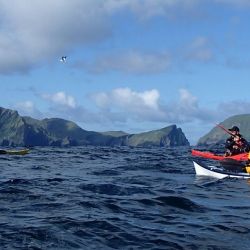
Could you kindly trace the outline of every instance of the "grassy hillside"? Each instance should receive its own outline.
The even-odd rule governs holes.
[[[185,145],[189,145],[189,143],[185,136],[180,129],[177,129],[176,125],[172,125],[161,129],[147,132],[138,134],[135,134],[128,137],[128,144],[132,146],[147,146],[151,145],[156,146],[174,146],[179,145],[177,146]]]
[[[178,146],[189,145],[189,143],[181,129],[176,127],[176,125],[172,125],[162,129],[136,134],[128,134],[122,131],[112,131],[100,133],[92,131],[86,131],[80,127],[74,122],[58,118],[54,118],[39,120],[28,117],[23,117],[18,114],[18,112],[8,109],[0,108],[0,127],[1,131],[0,136],[0,145],[11,146],[20,145],[43,146],[90,145],[109,146]]]
[[[228,129],[232,127],[233,126],[238,126],[240,130],[240,132],[249,142],[250,140],[250,114],[244,114],[242,115],[237,115],[230,117],[222,122],[220,124],[226,128]],[[216,126],[214,128],[205,135],[199,139],[197,145],[208,145],[218,143],[224,143],[225,141],[229,136],[227,133],[220,128]]]

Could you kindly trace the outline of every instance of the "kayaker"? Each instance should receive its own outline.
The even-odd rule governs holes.
[[[226,141],[225,146],[226,149],[225,156],[230,156],[246,152],[248,152],[250,148],[248,143],[246,139],[243,138],[238,127],[236,126],[231,127],[233,128],[227,129],[230,131],[231,135]]]

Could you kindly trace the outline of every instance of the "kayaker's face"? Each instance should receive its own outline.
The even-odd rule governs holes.
[[[233,135],[238,135],[240,133],[237,131],[232,131]]]

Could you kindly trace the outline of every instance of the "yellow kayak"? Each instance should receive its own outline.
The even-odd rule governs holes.
[[[0,154],[4,154],[15,155],[23,155],[28,154],[30,150],[28,149],[21,149],[19,150],[0,150]]]

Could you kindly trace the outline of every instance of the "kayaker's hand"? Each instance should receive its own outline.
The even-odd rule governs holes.
[[[235,142],[239,142],[241,138],[239,136],[235,136],[234,139]]]
[[[224,155],[226,157],[231,156],[233,154],[230,152],[231,151],[227,149]]]

